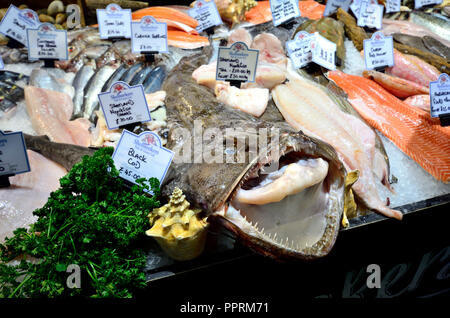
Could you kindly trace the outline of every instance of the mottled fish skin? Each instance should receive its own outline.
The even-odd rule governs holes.
[[[84,90],[91,77],[93,76],[95,72],[94,68],[90,65],[84,65],[76,74],[72,84],[75,90],[75,94],[73,100],[73,112],[72,119],[79,118],[83,116],[84,108],[83,110],[84,94]]]
[[[120,65],[105,83],[101,91],[104,92],[108,91],[112,84],[118,81],[120,81],[119,80],[127,70],[129,68],[128,65],[124,64]]]
[[[101,93],[101,90],[104,84],[110,77],[116,69],[116,67],[106,65],[101,68],[97,70],[86,85],[84,93],[84,102],[82,106],[84,110],[83,117],[88,119],[94,123],[95,117],[95,110],[97,110],[99,106],[98,94]]]
[[[441,37],[445,39],[450,39],[450,22],[442,17],[425,13],[419,11],[415,11],[410,14],[410,21],[414,23],[424,27]]]
[[[154,69],[150,66],[145,66],[145,67],[135,74],[135,75],[131,80],[129,84],[132,86],[138,85],[143,83],[144,81],[151,72]]]
[[[445,58],[450,61],[450,48],[434,38],[429,36],[424,36],[422,39],[424,44],[427,49],[433,53],[442,57]]]
[[[55,68],[40,68],[38,69],[33,69],[30,76],[30,85],[33,86],[51,90],[60,92],[68,94],[72,98],[74,95],[74,89],[71,85],[62,83],[57,79],[63,78],[64,74],[65,74],[63,70]]]
[[[414,36],[400,33],[396,33],[392,35],[394,36],[393,37],[396,42],[416,48],[426,52],[430,52],[425,46],[423,42],[423,38],[422,37]]]
[[[148,94],[153,93],[160,90],[164,80],[166,78],[167,74],[166,67],[163,65],[159,65],[153,69],[144,81],[143,84],[145,94]]]
[[[129,84],[132,79],[139,71],[143,69],[144,65],[145,64],[141,62],[133,65],[124,73],[120,79],[120,81],[123,81]]]

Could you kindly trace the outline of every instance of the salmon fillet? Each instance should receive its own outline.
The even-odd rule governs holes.
[[[327,76],[347,93],[350,103],[371,126],[379,130],[406,154],[414,160],[439,181],[448,182],[450,178],[450,127],[441,127],[438,119],[430,117],[428,113],[420,109],[412,107],[392,95],[376,83],[363,77],[346,74],[340,71],[330,71]]]

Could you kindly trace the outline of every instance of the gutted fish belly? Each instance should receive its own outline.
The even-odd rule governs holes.
[[[266,179],[268,179],[267,183],[262,182],[260,186],[249,190],[239,189],[235,198],[235,199],[241,203],[254,204],[258,205],[281,201],[286,197],[300,192],[324,180],[328,172],[328,163],[320,158],[318,159],[313,159],[301,160],[295,163],[290,164],[282,169],[268,175]]]
[[[402,218],[401,212],[390,209],[380,200],[375,183],[372,168],[373,161],[366,153],[364,147],[360,141],[352,135],[339,123],[341,119],[336,114],[327,112],[320,102],[312,97],[314,93],[311,86],[308,88],[300,83],[295,81],[275,87],[272,91],[273,98],[278,108],[288,123],[296,129],[301,130],[326,142],[333,146],[346,166],[351,170],[360,170],[360,177],[353,187],[358,196],[362,199],[366,206],[379,212],[389,217]]]
[[[63,177],[67,172],[64,168],[34,151],[27,150],[31,171],[27,173],[10,177],[11,187],[0,189],[0,242],[4,241],[5,237],[12,237],[14,230],[20,227],[27,227],[36,221],[37,217],[32,214],[35,209],[40,208],[46,203],[51,193],[59,188],[59,179]]]
[[[90,142],[90,135],[89,131],[90,123],[84,119],[78,119],[73,121],[69,121],[72,115],[73,107],[72,101],[69,95],[62,93],[31,86],[27,86],[24,91],[27,110],[31,120],[34,130],[41,135],[47,135],[52,141],[85,146],[89,146]]]
[[[267,106],[269,99],[269,90],[264,88],[256,88],[240,89],[236,87],[232,86],[227,82],[218,82],[215,88],[215,92],[217,99],[225,104],[257,117],[260,117],[264,112]]]

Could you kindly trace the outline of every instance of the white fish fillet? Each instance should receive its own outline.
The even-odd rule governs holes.
[[[253,39],[249,32],[246,29],[242,28],[238,28],[231,32],[231,33],[228,38],[228,42],[227,45],[229,46],[236,42],[242,42],[246,44],[249,49],[250,47]]]
[[[18,175],[10,178],[11,187],[0,189],[0,243],[4,240],[6,236],[11,237],[14,230],[20,227],[27,227],[36,221],[37,217],[31,214],[35,209],[40,208],[45,204],[51,192],[59,188],[59,179],[64,176],[67,172],[63,167],[51,161],[39,154],[27,149],[31,172]]]

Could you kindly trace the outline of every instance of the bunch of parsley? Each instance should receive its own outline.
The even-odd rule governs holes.
[[[145,253],[140,245],[148,227],[147,214],[161,203],[157,200],[160,192],[158,179],[138,180],[139,184],[127,189],[121,179],[112,159],[113,148],[103,148],[95,152],[93,156],[85,156],[82,161],[74,166],[67,175],[60,179],[61,187],[50,195],[47,204],[33,212],[38,218],[37,222],[31,226],[29,230],[22,228],[15,230],[13,238],[7,238],[4,244],[0,244],[0,297],[67,297],[71,296],[90,297],[133,297],[133,292],[145,286],[145,275],[142,270],[145,265]],[[78,265],[81,273],[80,286],[69,288],[67,282],[71,272],[65,272],[70,264]],[[19,260],[20,264],[11,266],[10,260]],[[153,196],[144,193],[144,189],[150,190]],[[27,259],[34,258],[34,262],[26,261],[24,255]]]

